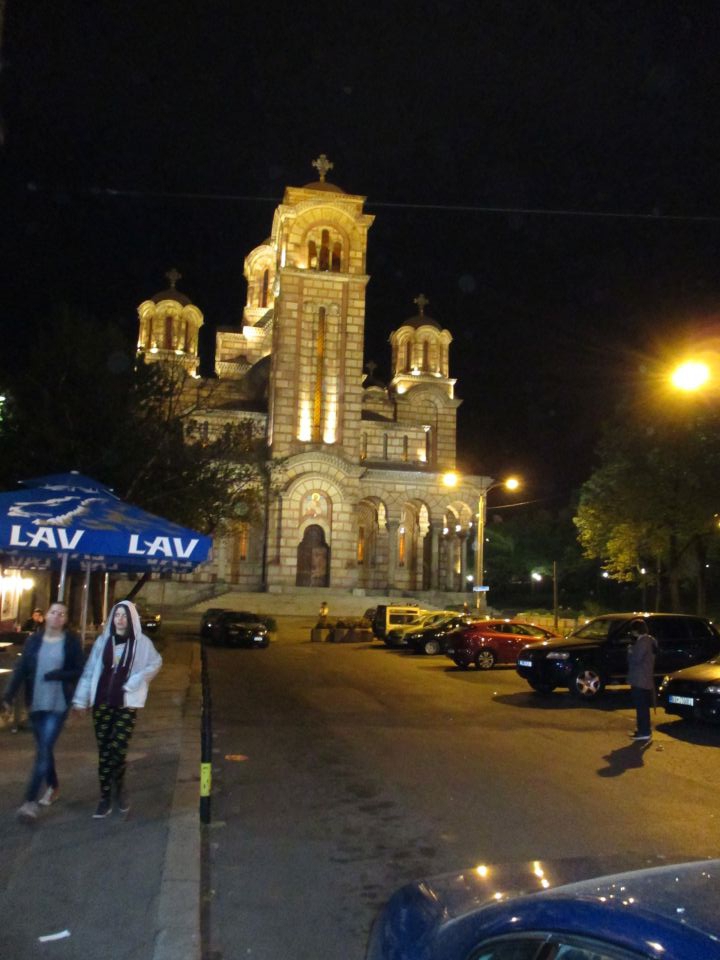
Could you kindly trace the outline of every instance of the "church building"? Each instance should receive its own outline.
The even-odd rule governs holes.
[[[478,504],[492,481],[487,477],[458,475],[456,471],[456,420],[458,404],[450,362],[451,333],[427,313],[429,301],[421,293],[415,300],[416,312],[388,333],[392,358],[390,382],[381,384],[364,358],[367,235],[375,218],[364,211],[365,197],[347,193],[326,178],[333,166],[323,154],[313,164],[320,178],[301,187],[288,187],[274,215],[270,236],[247,255],[243,266],[248,289],[241,325],[217,329],[213,399],[196,417],[201,434],[212,439],[229,424],[244,424],[266,442],[272,462],[277,464],[261,521],[236,524],[232,533],[216,538],[212,561],[184,579],[218,581],[229,589],[288,592],[310,587],[373,593],[457,592],[467,590],[472,577]],[[198,334],[204,315],[176,285],[180,275],[169,272],[170,288],[140,304],[138,349],[149,361],[179,358],[192,373],[198,364]]]

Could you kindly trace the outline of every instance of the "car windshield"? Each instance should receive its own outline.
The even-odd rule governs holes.
[[[256,614],[248,612],[235,612],[237,613],[227,614],[224,619],[229,622],[242,623],[256,623],[260,620]]]
[[[569,634],[569,638],[597,640],[606,639],[612,631],[620,625],[617,619],[599,617],[593,620],[576,629]]]

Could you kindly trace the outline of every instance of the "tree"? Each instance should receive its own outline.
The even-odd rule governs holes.
[[[263,441],[254,437],[249,423],[229,425],[209,437],[193,427],[201,410],[212,405],[216,382],[192,379],[181,364],[146,363],[133,355],[133,345],[116,325],[96,321],[64,310],[43,333],[29,363],[7,355],[0,381],[5,399],[0,409],[0,480],[6,487],[23,478],[75,469],[109,485],[118,495],[146,509],[206,533],[216,532],[239,518],[248,519],[262,508],[263,482],[259,467],[267,457]]]
[[[717,479],[720,466],[720,417],[711,409],[702,409],[680,415],[651,416],[647,412],[637,415],[626,406],[606,429],[598,449],[599,466],[583,486],[575,521],[583,550],[588,557],[600,559],[615,580],[639,580],[643,569],[654,569],[659,592],[662,574],[668,581],[671,609],[680,610],[682,583],[696,583],[698,613],[705,610],[706,557],[709,550],[717,549],[716,541],[718,500]]]

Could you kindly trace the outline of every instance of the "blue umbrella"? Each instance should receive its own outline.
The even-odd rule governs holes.
[[[96,567],[119,570],[187,571],[207,560],[212,544],[211,538],[125,503],[103,484],[77,473],[50,475],[27,482],[24,489],[0,494],[0,552],[18,561],[16,565],[47,568],[61,562],[84,566],[90,562]]]
[[[0,552],[13,567],[40,569],[60,569],[59,599],[63,599],[67,569],[83,569],[86,574],[82,616],[82,635],[85,633],[90,574],[92,570],[118,571],[177,572],[188,571],[208,559],[212,544],[211,538],[135,507],[121,500],[107,486],[75,472],[47,476],[24,482],[24,489],[0,494]]]

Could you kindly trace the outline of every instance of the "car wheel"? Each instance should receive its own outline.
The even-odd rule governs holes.
[[[439,641],[435,639],[427,640],[423,643],[423,650],[425,654],[430,655],[436,655],[440,653],[440,645]]]
[[[468,670],[469,666],[468,662],[462,661],[454,661],[457,667],[462,670]]]
[[[555,689],[555,685],[547,683],[541,683],[529,682],[530,687],[536,692],[545,695],[552,693]]]
[[[482,670],[491,670],[497,660],[494,653],[490,648],[483,648],[478,653],[475,662],[477,669]]]
[[[569,687],[571,693],[581,699],[590,700],[597,698],[602,692],[604,688],[604,681],[600,673],[594,667],[580,666],[573,674]]]

